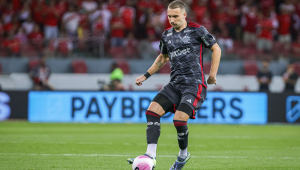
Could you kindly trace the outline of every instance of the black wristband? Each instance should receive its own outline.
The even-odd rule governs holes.
[[[145,73],[144,75],[147,79],[151,76],[150,73],[146,72],[148,73]]]

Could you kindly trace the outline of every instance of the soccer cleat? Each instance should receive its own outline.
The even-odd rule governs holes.
[[[183,159],[179,157],[177,157],[177,159],[173,165],[171,166],[170,170],[181,170],[186,163],[190,158],[190,154],[188,151],[188,154],[186,158],[184,159]]]
[[[144,156],[146,156],[152,159],[154,164],[154,167],[156,167],[156,157],[152,157],[147,154],[144,154]],[[127,161],[129,164],[133,164],[135,158],[128,158]]]

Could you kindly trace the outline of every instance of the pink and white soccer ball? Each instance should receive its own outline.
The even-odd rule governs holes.
[[[134,159],[134,161],[132,165],[132,170],[153,170],[154,168],[154,164],[152,159],[147,156],[141,155],[143,156],[138,156],[138,157]]]

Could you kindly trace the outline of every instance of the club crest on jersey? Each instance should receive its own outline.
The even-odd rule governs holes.
[[[186,35],[186,36],[183,37],[182,40],[184,44],[186,44],[190,43],[190,37]]]

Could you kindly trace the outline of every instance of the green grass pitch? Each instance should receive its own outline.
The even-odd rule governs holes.
[[[11,170],[31,170],[39,169],[44,170],[53,169],[62,170],[66,169],[71,170],[79,169],[90,170],[130,170],[131,166],[127,164],[126,159],[129,157],[134,157],[144,154],[146,150],[145,124],[46,124],[22,122],[9,122],[0,122],[0,169]],[[300,126],[282,125],[268,125],[264,126],[246,125],[211,125],[189,124],[189,145],[188,149],[192,157],[185,166],[184,170],[212,170],[216,169],[225,170],[274,170],[280,169],[287,170],[300,169]],[[162,124],[162,131],[158,146],[157,166],[156,170],[168,170],[176,158],[178,151],[176,132],[173,124]]]

